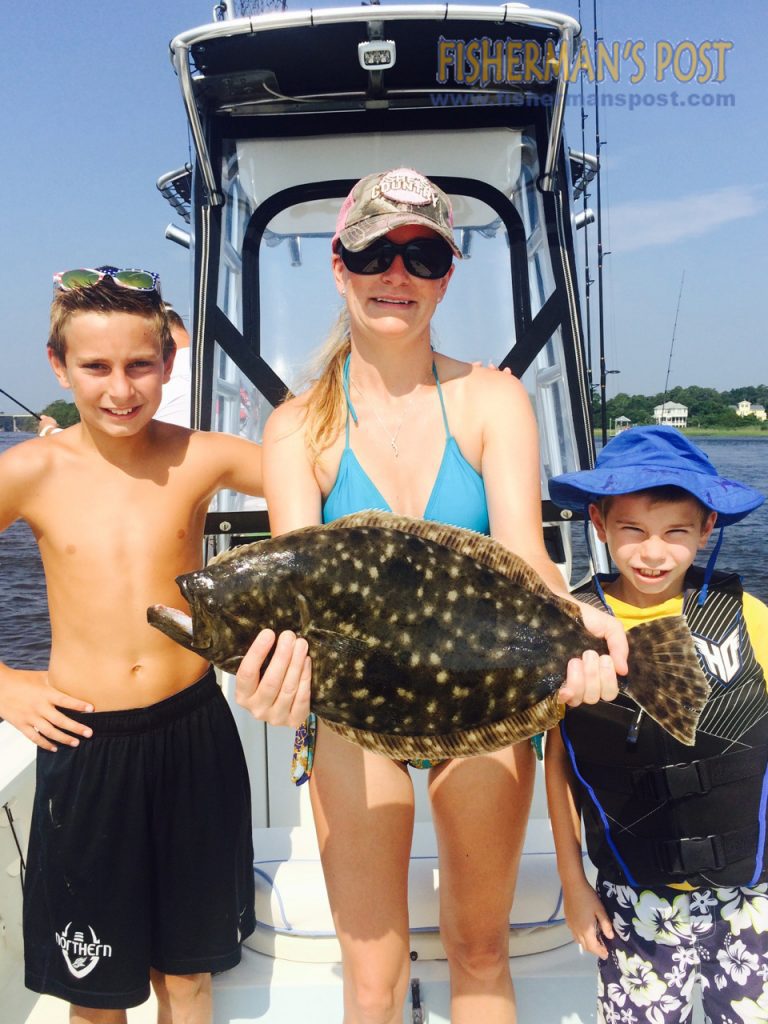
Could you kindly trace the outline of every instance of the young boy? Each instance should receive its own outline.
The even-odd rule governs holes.
[[[768,862],[765,855],[765,803],[768,786],[768,607],[742,591],[737,575],[713,572],[714,554],[705,571],[691,567],[698,550],[705,547],[716,523],[721,528],[741,519],[764,501],[755,490],[720,477],[705,455],[672,427],[646,427],[622,432],[601,451],[594,470],[563,475],[550,481],[551,500],[570,509],[587,509],[599,539],[606,542],[618,572],[598,579],[577,596],[607,606],[627,628],[652,619],[684,614],[712,689],[699,722],[695,746],[689,748],[672,739],[628,698],[566,711],[561,727],[547,736],[546,762],[547,788],[567,921],[580,947],[599,956],[598,1020],[607,1024],[638,1021],[665,1024],[689,1019],[694,982],[700,979],[707,1020],[714,1024],[764,1020],[768,999]],[[594,890],[588,882],[582,862],[580,813],[584,819],[589,857],[599,870]]]
[[[33,990],[58,996],[72,1003],[70,1021],[115,1024],[148,997],[150,973],[158,998],[160,1020],[205,1024],[211,1017],[210,973],[234,966],[240,959],[240,942],[254,927],[249,785],[238,732],[209,664],[147,625],[146,608],[157,601],[179,605],[175,576],[200,567],[205,514],[212,496],[222,487],[262,494],[260,447],[233,436],[194,431],[152,420],[173,364],[174,348],[156,274],[102,268],[57,274],[48,350],[50,363],[61,385],[72,391],[82,422],[58,433],[14,447],[0,458],[0,529],[23,517],[36,534],[45,570],[52,631],[52,647],[48,672],[17,671],[0,665],[0,715],[38,744],[37,786],[27,865],[24,915],[26,984]],[[305,643],[285,633],[264,679],[276,687],[289,679],[307,690],[309,674]],[[263,654],[274,637],[261,635]]]

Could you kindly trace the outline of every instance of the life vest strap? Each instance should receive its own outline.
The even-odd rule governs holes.
[[[768,760],[768,746],[762,746],[680,764],[655,767],[631,768],[624,766],[608,765],[580,760],[580,769],[585,779],[599,788],[612,792],[633,795],[639,799],[661,803],[689,796],[709,793],[714,787],[730,783],[738,782],[764,774]]]
[[[648,843],[649,849],[655,862],[664,875],[670,878],[685,878],[708,871],[721,871],[730,864],[738,862],[746,858],[754,858],[758,837],[758,825],[754,824],[746,828],[721,835]],[[633,845],[635,854],[642,843]]]
[[[631,773],[634,793],[638,796],[656,800],[679,799],[686,796],[709,793],[712,788],[763,774],[768,756],[768,748],[761,747],[743,750],[732,754],[697,760],[684,764],[666,766],[656,769],[635,770]]]

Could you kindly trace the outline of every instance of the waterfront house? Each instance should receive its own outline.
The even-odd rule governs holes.
[[[669,401],[659,405],[654,408],[654,423],[658,425],[663,425],[675,427],[681,429],[685,429],[688,424],[688,409],[686,406],[676,402]]]

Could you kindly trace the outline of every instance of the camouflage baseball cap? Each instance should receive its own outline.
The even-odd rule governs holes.
[[[452,207],[447,195],[422,174],[410,168],[399,168],[388,171],[375,173],[363,178],[354,185],[341,208],[331,248],[336,251],[339,241],[351,252],[360,251],[395,228],[405,225],[422,225],[433,230],[449,244],[455,256],[461,258],[461,252],[454,239]]]

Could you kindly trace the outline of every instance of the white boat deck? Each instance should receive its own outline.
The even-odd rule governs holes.
[[[279,959],[246,947],[240,966],[214,978],[214,1024],[287,1024],[310,1007],[314,1024],[338,1024],[343,1019],[340,967],[335,958],[335,939],[320,928],[318,936],[280,936],[285,958]],[[511,957],[511,969],[517,990],[519,1024],[588,1024],[595,1021],[596,962],[592,956],[580,955],[573,942],[565,942],[564,925],[553,925],[547,937],[534,928],[531,934],[512,932],[511,949],[522,954]],[[66,1024],[68,1007],[59,999],[38,996],[24,988],[21,941],[21,901],[18,853],[5,811],[0,818],[0,1024]],[[19,839],[25,844],[34,779],[34,752],[31,745],[5,723],[0,723],[0,809],[10,805]],[[411,969],[411,977],[419,979],[424,1024],[449,1024],[448,966],[441,958],[436,934],[414,934],[413,945],[419,954]],[[316,858],[312,827],[279,827],[255,830],[256,859],[264,866],[277,861],[286,848],[308,862]],[[540,888],[533,880],[542,869],[541,857],[546,851],[548,826],[539,785],[526,847],[530,860],[528,888]],[[417,822],[414,849],[417,877],[424,877],[429,856],[429,832],[425,822]],[[152,1024],[156,1019],[156,1002],[152,999],[127,1013],[129,1024]],[[518,920],[530,921],[530,893],[525,892],[526,865],[522,865]],[[310,887],[320,889],[318,911],[321,924],[327,911],[318,873]],[[431,886],[427,886],[415,913],[430,914]],[[257,901],[261,919],[269,899],[268,886]],[[268,933],[251,941],[268,949],[270,940]],[[271,876],[275,887],[285,883],[278,867]],[[426,874],[437,886],[437,875],[428,864]],[[403,1019],[410,1024],[413,1020],[409,1001]],[[693,1016],[692,1024],[703,1021],[700,1011]],[[526,944],[539,951],[525,955]],[[290,878],[293,867],[288,864],[286,877]]]

